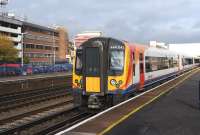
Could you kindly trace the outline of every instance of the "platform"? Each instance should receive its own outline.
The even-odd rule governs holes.
[[[8,77],[4,77],[0,78],[0,83],[6,82],[19,81],[27,80],[36,79],[47,78],[51,77],[55,77],[71,75],[71,72],[58,72],[56,73],[42,74],[31,75],[23,76]]]
[[[121,123],[116,126],[106,133],[108,135],[120,135],[124,134],[145,135],[200,135],[200,111],[198,101],[198,89],[200,78],[200,72],[199,72],[193,76],[182,84],[172,90],[171,92],[160,98],[158,102],[152,103],[136,113],[132,115]]]
[[[199,122],[200,118],[200,111],[198,108],[198,89],[200,77],[200,69],[196,69],[187,73],[161,85],[149,91],[135,97],[127,101],[107,110],[74,126],[59,133],[56,135],[79,135],[92,134],[90,135],[98,134],[119,135],[123,134],[140,135],[196,135],[200,133],[200,126]]]

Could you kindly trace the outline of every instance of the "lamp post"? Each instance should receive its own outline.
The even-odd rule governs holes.
[[[55,66],[55,56],[56,58],[55,54],[56,56],[55,51],[55,36],[53,31],[53,63]]]
[[[28,33],[21,33],[21,48],[22,46],[21,52],[22,50],[21,55],[21,65],[23,68],[24,64],[24,48],[23,50],[24,46],[23,43],[24,45],[24,35]]]

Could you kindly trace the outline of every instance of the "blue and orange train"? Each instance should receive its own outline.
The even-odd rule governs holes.
[[[128,97],[132,95],[137,91],[143,90],[146,87],[165,78],[174,76],[184,71],[192,68],[200,62],[199,58],[196,58],[179,54],[174,52],[172,52],[167,49],[163,49],[136,44],[132,44],[125,41],[121,41],[116,39],[104,37],[99,37],[90,39],[82,44],[76,51],[76,57],[73,68],[73,90],[74,100],[75,105],[87,106],[89,108],[100,108],[106,105],[108,106],[116,104],[124,100]]]

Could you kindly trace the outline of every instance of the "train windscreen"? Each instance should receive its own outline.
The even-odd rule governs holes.
[[[109,62],[110,61],[109,65],[109,69],[110,75],[118,75],[122,73],[123,72],[124,64],[124,50],[111,50],[110,53],[110,58]]]

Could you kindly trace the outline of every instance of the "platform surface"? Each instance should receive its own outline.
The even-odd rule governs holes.
[[[200,71],[176,87],[172,89],[173,90],[163,96],[158,100],[148,105],[129,117],[125,120],[114,127],[105,134],[108,135],[200,135],[200,112],[198,99],[198,95],[200,76]]]
[[[52,73],[44,74],[40,74],[32,75],[22,76],[8,77],[3,77],[1,78],[0,76],[0,83],[5,82],[13,81],[24,80],[31,79],[44,78],[53,77],[60,76],[64,76],[71,75],[71,72],[58,72],[56,73]]]

